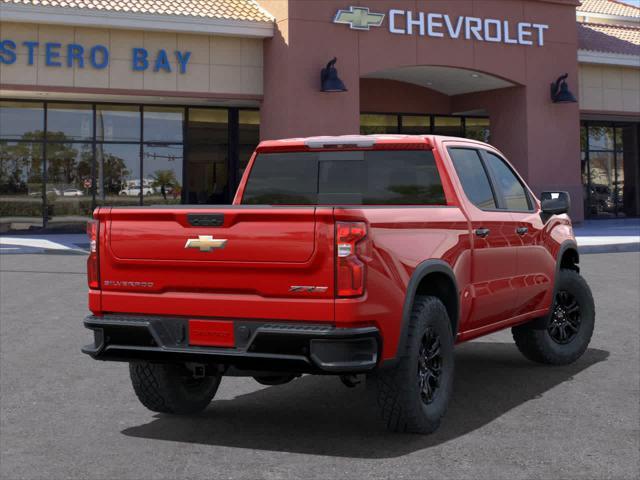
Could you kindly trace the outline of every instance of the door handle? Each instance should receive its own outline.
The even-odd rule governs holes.
[[[488,237],[490,233],[490,230],[487,228],[480,228],[475,230],[475,234],[479,237],[484,238]]]
[[[518,227],[516,230],[517,234],[521,236],[523,236],[527,234],[529,230],[527,227]]]

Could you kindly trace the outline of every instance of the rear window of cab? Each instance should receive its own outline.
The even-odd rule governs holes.
[[[427,150],[403,151],[354,151],[263,153],[256,157],[245,188],[242,200],[242,204],[291,205],[446,205],[446,200],[440,176],[435,163],[433,152]]]

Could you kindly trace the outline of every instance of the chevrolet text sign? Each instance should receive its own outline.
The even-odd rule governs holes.
[[[470,40],[528,46],[544,46],[544,36],[550,25],[536,23],[524,22],[514,23],[507,20],[462,16],[453,17],[447,14],[437,13],[415,12],[408,10],[390,9],[388,13],[388,28],[390,33],[402,35],[415,35],[432,37]],[[371,12],[369,8],[352,6],[347,9],[338,11],[334,19],[334,23],[349,25],[352,30],[369,30],[373,27],[381,27],[387,14]]]

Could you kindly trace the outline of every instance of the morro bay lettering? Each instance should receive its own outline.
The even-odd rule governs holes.
[[[55,42],[47,42],[29,41],[17,42],[11,39],[1,39],[0,44],[0,64],[9,65],[16,63],[20,54],[25,55],[27,65],[35,66],[38,54],[44,56],[44,64],[48,67],[84,68],[88,66],[100,70],[109,67],[110,53],[108,47],[101,45],[95,45],[87,47],[80,44],[72,43],[65,45]],[[177,50],[172,52],[162,49],[152,52],[144,48],[133,47],[131,51],[131,67],[133,71],[140,72],[148,70],[169,73],[175,70],[181,74],[185,74],[191,57],[191,52]]]

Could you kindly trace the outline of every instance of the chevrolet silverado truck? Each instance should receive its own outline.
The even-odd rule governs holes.
[[[305,374],[337,375],[349,386],[363,379],[391,431],[429,433],[438,428],[453,390],[454,345],[510,327],[517,347],[531,361],[554,365],[573,363],[586,351],[594,329],[594,304],[590,290],[579,272],[579,255],[568,213],[570,200],[567,192],[544,192],[539,201],[501,152],[487,144],[460,138],[397,135],[324,137],[260,142],[247,167],[232,205],[198,205],[98,208],[88,226],[91,247],[88,259],[89,309],[84,325],[93,331],[94,341],[82,350],[95,359],[128,362],[134,391],[143,405],[155,412],[189,415],[207,408],[224,376],[249,376],[266,385],[279,385]]]

